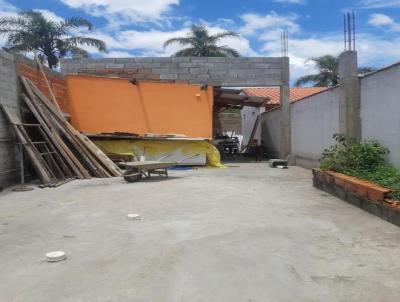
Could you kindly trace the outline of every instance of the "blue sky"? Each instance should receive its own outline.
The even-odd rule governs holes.
[[[291,67],[292,79],[313,72],[313,65],[305,62],[308,57],[330,54],[337,54],[343,50],[343,32],[342,20],[343,12],[355,9],[357,21],[357,49],[359,53],[360,65],[378,67],[388,65],[400,59],[400,0],[225,0],[47,0],[0,0],[0,16],[12,15],[23,9],[38,9],[54,20],[59,20],[73,16],[82,16],[93,22],[95,29],[90,35],[102,39],[108,44],[109,54],[99,54],[93,49],[87,49],[95,56],[121,57],[132,56],[170,56],[178,47],[162,48],[163,43],[166,39],[185,34],[192,23],[202,23],[209,27],[211,32],[217,32],[225,29],[237,31],[240,35],[240,39],[229,39],[222,42],[240,51],[243,56],[280,56],[280,42],[279,37],[282,30],[289,30],[289,55],[291,59]],[[5,42],[1,37],[0,44]]]

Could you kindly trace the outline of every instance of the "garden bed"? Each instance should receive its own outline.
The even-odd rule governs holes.
[[[396,225],[400,226],[400,201],[390,199],[390,197],[392,190],[383,187],[374,183],[343,174],[331,171],[325,171],[318,169],[313,169],[313,183],[315,187],[333,195],[370,213]]]

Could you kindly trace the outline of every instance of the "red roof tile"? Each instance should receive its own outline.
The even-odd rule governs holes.
[[[274,104],[279,106],[280,102],[280,87],[262,87],[260,88],[247,88],[243,89],[244,93],[248,96],[269,97],[270,99],[267,104],[270,105]],[[293,102],[304,98],[320,92],[327,89],[326,87],[295,87],[290,89],[290,101]]]

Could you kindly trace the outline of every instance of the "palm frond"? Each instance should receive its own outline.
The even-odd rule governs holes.
[[[179,44],[183,46],[186,45],[190,45],[194,43],[195,42],[193,38],[191,37],[179,37],[177,38],[172,38],[167,40],[164,44],[164,48],[165,48],[172,44]]]
[[[81,36],[74,36],[76,37],[72,37],[64,39],[62,40],[67,44],[69,44],[73,46],[84,45],[96,47],[99,51],[104,52],[106,52],[107,51],[106,44],[102,41],[98,39]]]
[[[85,27],[89,30],[91,30],[93,29],[93,25],[91,22],[84,18],[80,17],[72,17],[68,19],[67,19],[64,21],[60,22],[59,26],[64,29],[77,28],[81,27]]]
[[[305,85],[311,83],[316,83],[318,81],[319,77],[318,75],[307,75],[302,77],[301,77],[296,80],[295,85],[297,87]]]
[[[182,50],[181,50],[177,52],[172,56],[177,57],[182,57],[195,56],[199,56],[196,53],[196,49],[194,48],[187,48]]]
[[[238,38],[239,36],[239,34],[233,31],[226,31],[224,32],[218,33],[210,36],[210,40],[216,42],[222,39],[231,37]]]

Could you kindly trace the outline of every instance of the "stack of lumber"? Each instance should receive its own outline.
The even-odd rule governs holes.
[[[66,119],[57,105],[53,103],[28,79],[22,76],[20,77],[23,88],[22,99],[28,110],[33,116],[34,123],[22,122],[18,113],[10,107],[3,105],[2,108],[7,118],[14,128],[18,139],[31,163],[40,178],[43,187],[54,187],[76,178],[81,179],[87,179],[93,177],[98,177],[103,178],[121,176],[121,172],[117,166],[95,145],[85,136],[77,131]]]

